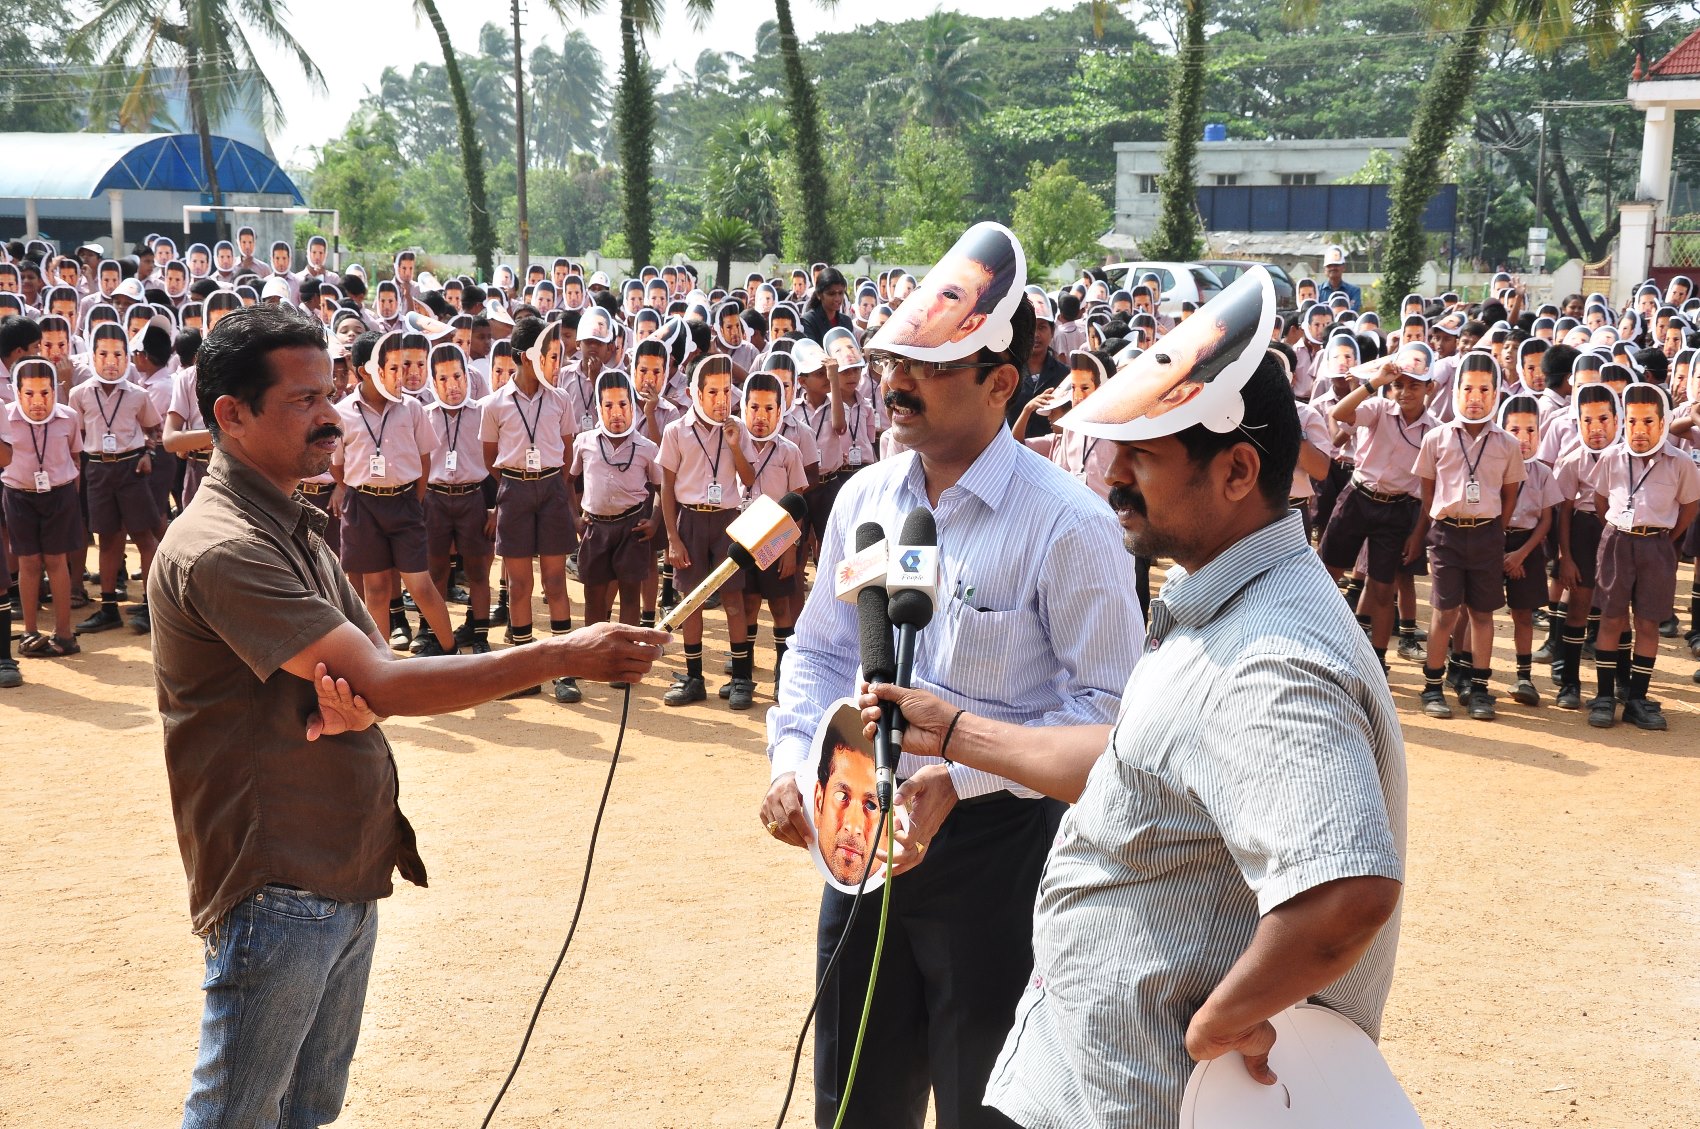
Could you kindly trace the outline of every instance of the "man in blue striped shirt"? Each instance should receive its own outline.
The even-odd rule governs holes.
[[[1271,1085],[1272,1016],[1303,1000],[1333,1008],[1375,1038],[1392,977],[1404,867],[1406,776],[1398,717],[1377,660],[1286,503],[1301,436],[1284,362],[1264,349],[1274,314],[1273,289],[1267,291],[1267,319],[1247,321],[1260,296],[1239,281],[1072,412],[1064,424],[1118,443],[1108,478],[1130,551],[1175,561],[1151,612],[1150,634],[1115,723],[1031,731],[973,715],[920,691],[877,690],[904,710],[908,751],[937,753],[1073,803],[1050,855],[1035,908],[1035,967],[985,1098],[1025,1129],[1174,1129],[1193,1063],[1238,1051],[1254,1079]],[[1182,340],[1197,320],[1217,343]]]
[[[868,348],[902,453],[860,471],[844,486],[821,538],[818,576],[831,577],[861,522],[878,521],[892,539],[913,507],[930,508],[937,524],[942,574],[936,614],[918,639],[914,681],[959,707],[1018,726],[1105,726],[1116,715],[1121,687],[1138,656],[1143,634],[1130,560],[1121,550],[1113,515],[1091,491],[1011,437],[1003,414],[1031,347],[1033,310],[1021,297],[1025,270],[964,269],[959,290],[934,278],[977,233],[1020,247],[1002,228],[980,224],[909,299],[941,293],[942,316],[985,319],[953,347],[910,348],[881,331]],[[939,1129],[1002,1129],[1012,1122],[982,1102],[986,1083],[1030,969],[1034,893],[1064,805],[1001,776],[905,752],[897,769],[911,821],[898,835],[891,914],[861,1066],[844,1125],[872,1129],[920,1128],[932,1091]],[[859,642],[856,612],[823,583],[813,591],[798,621],[771,724],[771,786],[760,813],[771,835],[804,848],[810,835],[796,778],[827,705],[856,690]],[[816,1027],[816,1124],[829,1127],[836,1117],[859,1021],[879,915],[865,909],[822,996]],[[825,889],[816,934],[821,969],[842,932],[853,898]],[[1008,292],[974,294],[979,281],[1002,274]],[[975,308],[948,313],[958,292]]]

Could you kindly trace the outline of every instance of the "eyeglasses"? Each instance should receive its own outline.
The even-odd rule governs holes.
[[[998,368],[1010,363],[1005,361],[963,363],[959,362],[938,362],[917,360],[885,354],[867,356],[867,362],[875,376],[883,383],[888,383],[901,372],[916,382],[930,381],[940,376],[967,370],[988,370]]]

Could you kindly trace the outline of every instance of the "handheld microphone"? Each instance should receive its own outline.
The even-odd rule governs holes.
[[[905,518],[898,544],[892,549],[892,567],[887,579],[889,593],[888,616],[897,629],[896,686],[912,688],[916,636],[930,621],[933,615],[938,571],[937,531],[933,513],[918,505]],[[889,726],[900,750],[904,722],[900,711],[893,711]]]
[[[882,575],[875,581],[865,583],[856,595],[863,676],[869,684],[890,683],[894,680],[896,661],[893,648],[892,626],[887,609],[887,596]],[[889,812],[893,794],[896,759],[892,749],[890,718],[894,708],[890,703],[882,703],[882,716],[875,735],[876,790],[881,810]],[[858,557],[863,550],[878,547],[883,553],[884,533],[879,523],[870,521],[860,525],[856,531]]]
[[[743,568],[763,570],[773,565],[781,555],[800,539],[801,532],[796,513],[807,513],[806,502],[792,491],[776,502],[765,496],[758,496],[739,517],[732,522],[727,531],[732,543],[728,558],[718,566],[657,624],[658,630],[674,631],[701,608],[705,602]]]

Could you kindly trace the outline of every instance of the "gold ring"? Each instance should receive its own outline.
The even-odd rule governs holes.
[[[924,842],[917,842],[915,845],[918,855],[924,853],[927,848],[927,844]]]
[[[779,821],[772,821],[767,824],[767,830],[770,835],[776,836],[780,825]]]

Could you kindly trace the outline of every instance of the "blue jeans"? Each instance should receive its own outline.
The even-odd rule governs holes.
[[[245,897],[220,923],[205,943],[205,1000],[198,1058],[184,1112],[183,1129],[306,1129],[334,1122],[341,1108],[358,1035],[377,929],[376,902],[344,903],[286,887],[266,886]]]

